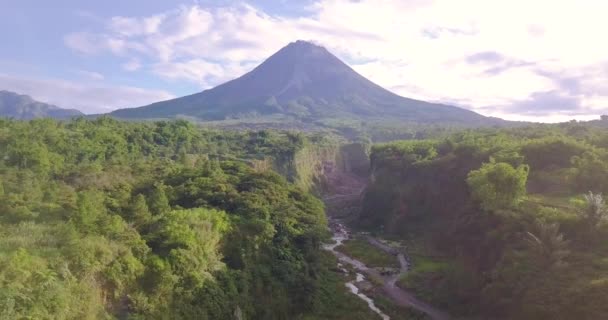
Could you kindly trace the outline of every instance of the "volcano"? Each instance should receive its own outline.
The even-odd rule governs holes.
[[[110,115],[119,118],[139,119],[189,117],[204,121],[235,119],[247,119],[272,115],[286,116],[306,122],[311,122],[327,119],[377,120],[384,119],[423,123],[455,123],[469,125],[489,124],[497,120],[458,107],[421,101],[400,96],[381,87],[362,76],[323,47],[304,41],[297,41],[291,43],[274,54],[253,70],[238,78],[202,92],[137,108],[115,110]]]

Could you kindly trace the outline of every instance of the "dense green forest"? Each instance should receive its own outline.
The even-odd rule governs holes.
[[[573,122],[556,125],[539,125],[514,129],[484,129],[464,131],[439,139],[395,142],[373,146],[371,158],[371,183],[366,192],[360,224],[382,234],[406,240],[414,268],[398,284],[413,290],[417,295],[463,319],[603,319],[608,312],[608,209],[601,195],[608,194],[608,132],[601,121],[586,124]]]
[[[218,131],[201,129],[185,121],[138,123],[127,123],[105,118],[90,120],[80,118],[67,123],[45,119],[26,122],[0,120],[0,319],[370,319],[368,307],[345,289],[343,279],[332,270],[336,264],[335,258],[319,249],[321,241],[327,237],[326,220],[322,202],[287,178],[259,164],[270,158],[275,162],[290,161],[301,148],[325,139],[295,133]]]
[[[369,137],[352,130],[359,144],[344,144],[344,139],[325,134],[270,131],[237,131],[206,129],[185,121],[128,123],[103,117],[95,120],[75,119],[66,123],[47,119],[27,121],[0,120],[0,319],[373,319],[377,316],[343,285],[346,279],[337,269],[335,257],[319,248],[329,238],[323,203],[311,193],[320,182],[314,171],[328,159],[340,159],[345,167],[360,169]],[[608,211],[602,195],[608,193],[608,132],[603,121],[497,129],[414,128],[392,131],[410,140],[373,145],[371,152],[370,184],[365,191],[359,225],[390,239],[405,240],[413,268],[398,283],[423,299],[461,319],[599,319],[608,313]]]

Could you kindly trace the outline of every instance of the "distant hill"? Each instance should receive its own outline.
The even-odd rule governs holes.
[[[359,74],[323,47],[304,41],[298,41],[287,45],[250,72],[236,79],[202,92],[137,108],[115,110],[110,115],[114,117],[136,119],[157,118],[190,117],[206,121],[234,119],[248,119],[265,116],[279,115],[294,118],[304,122],[311,122],[328,119],[343,119],[372,120],[385,119],[423,123],[454,123],[468,125],[480,125],[497,123],[503,121],[495,118],[489,118],[468,110],[452,106],[421,101],[399,96],[375,84]]]
[[[20,120],[27,120],[37,118],[44,118],[46,117],[60,119],[68,119],[72,117],[85,115],[76,109],[63,109],[53,105],[37,101],[28,96],[8,91],[0,90],[0,117],[14,118]]]

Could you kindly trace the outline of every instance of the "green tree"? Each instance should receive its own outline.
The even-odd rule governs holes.
[[[525,158],[525,160],[534,170],[538,170],[553,167],[557,167],[561,168],[568,167],[571,163],[572,157],[581,155],[585,151],[586,146],[575,139],[563,136],[550,137],[550,136],[545,138],[534,140],[523,146],[521,151]]]
[[[92,232],[98,231],[96,224],[101,215],[105,214],[105,207],[103,204],[104,196],[101,192],[95,191],[86,191],[78,194],[77,203],[77,209],[76,214],[73,220],[83,231]]]
[[[133,200],[130,207],[128,216],[129,220],[133,223],[136,228],[140,227],[148,223],[152,220],[152,216],[149,209],[145,198],[142,194],[138,194]]]
[[[581,157],[577,156],[573,157],[572,162],[576,169],[576,191],[583,191],[592,190],[598,192],[608,192],[608,162],[604,161],[596,152],[585,152]]]
[[[511,209],[515,207],[519,204],[526,193],[526,184],[529,168],[525,165],[521,165],[516,168],[507,163],[497,163],[493,161],[483,164],[480,169],[471,171],[468,175],[467,182],[470,188],[473,199],[479,202],[482,208],[489,211],[493,211],[503,209]]]
[[[170,207],[168,198],[165,192],[166,185],[159,183],[155,183],[152,191],[148,199],[148,205],[151,212],[157,215],[160,215],[169,212],[171,208]]]

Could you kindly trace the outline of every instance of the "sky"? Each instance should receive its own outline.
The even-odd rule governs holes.
[[[608,28],[608,1],[594,0],[295,0],[208,1],[122,0],[87,1],[78,0],[0,0],[0,89],[31,95],[34,99],[89,113],[103,113],[119,108],[134,107],[202,91],[244,74],[285,45],[298,39],[312,41],[325,47],[365,77],[402,96],[463,107],[487,115],[513,120],[548,122],[595,119],[602,114],[608,114],[608,44],[605,33]]]

